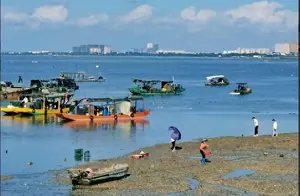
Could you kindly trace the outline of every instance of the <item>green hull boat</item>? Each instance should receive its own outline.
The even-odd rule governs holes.
[[[180,84],[175,84],[174,81],[175,80],[171,81],[151,80],[147,80],[137,79],[133,79],[134,86],[131,88],[129,88],[129,91],[134,95],[145,96],[164,95],[178,95],[182,94],[185,90]]]

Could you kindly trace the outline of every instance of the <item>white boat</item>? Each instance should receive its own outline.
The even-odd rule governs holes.
[[[62,72],[61,75],[61,77],[65,78],[74,79],[75,82],[105,82],[106,80],[106,78],[105,78],[99,73],[98,77],[94,76],[86,76],[88,75],[84,72],[74,72],[76,73],[68,72]]]
[[[229,80],[223,75],[213,75],[215,76],[210,76],[206,77],[207,81],[206,83],[205,81],[205,85],[208,86],[224,86],[229,85]]]

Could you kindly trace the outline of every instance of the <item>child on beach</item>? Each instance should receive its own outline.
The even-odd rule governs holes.
[[[207,149],[209,145],[205,142],[209,141],[207,139],[203,139],[200,144],[200,153],[202,157],[200,161],[201,161],[202,165],[203,164],[207,162],[212,162],[210,161],[206,158],[206,154],[210,153],[206,151],[208,150]]]
[[[278,136],[277,129],[277,121],[274,119],[272,120],[273,124],[273,131],[272,136]]]

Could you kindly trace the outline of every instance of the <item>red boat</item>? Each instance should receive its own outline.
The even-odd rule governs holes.
[[[137,101],[143,101],[143,97],[134,97],[118,98],[117,99],[109,98],[94,98],[82,99],[78,101],[74,108],[74,110],[66,114],[66,113],[57,114],[57,116],[66,120],[75,121],[103,121],[130,120],[142,119],[150,114],[150,110],[144,110],[144,102],[141,107],[137,109]],[[116,106],[119,105],[119,108]]]

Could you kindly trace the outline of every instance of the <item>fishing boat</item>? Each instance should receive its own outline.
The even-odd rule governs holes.
[[[244,95],[252,93],[252,89],[248,87],[247,83],[235,83],[238,85],[236,89],[232,90],[234,91],[229,94],[236,95]]]
[[[1,81],[1,99],[15,100],[19,98],[20,94],[25,93],[29,94],[30,93],[38,91],[36,87],[29,87],[29,88],[19,85],[13,84],[12,82],[6,81]]]
[[[225,86],[229,85],[229,80],[223,75],[213,75],[215,76],[210,76],[206,77],[207,81],[206,83],[205,81],[205,86]]]
[[[146,96],[155,95],[178,95],[185,91],[185,87],[184,89],[180,84],[176,84],[174,81],[174,77],[172,81],[154,80],[148,80],[133,78],[133,85],[135,85],[131,88],[129,88],[129,91],[134,95]]]
[[[76,73],[70,72],[62,72],[61,75],[62,78],[74,79],[75,82],[104,82],[107,80],[99,73],[97,77],[95,76],[86,76],[88,75],[84,72],[74,72]]]
[[[75,121],[108,121],[121,120],[132,119],[132,120],[144,118],[150,114],[149,110],[144,109],[144,103],[142,103],[142,107],[137,109],[138,103],[139,101],[143,102],[143,97],[137,97],[131,96],[133,97],[119,98],[86,98],[79,100],[75,106],[73,111],[66,113],[56,114],[57,116],[62,118],[66,120]],[[118,104],[119,108],[116,108]]]
[[[129,165],[125,164],[117,164],[115,165],[110,166],[112,167],[100,168],[86,168],[85,170],[81,169],[70,169],[68,170],[69,176],[72,182],[72,185],[90,185],[97,184],[109,181],[120,179],[127,176],[128,174],[129,169]]]
[[[69,112],[71,107],[73,107],[69,102],[73,96],[73,94],[71,93],[57,93],[53,94],[45,95],[41,97],[39,94],[35,95],[34,94],[28,95],[24,95],[24,96],[23,100],[14,101],[10,101],[7,107],[2,107],[1,106],[0,111],[5,113],[7,115],[37,115],[65,113]]]

